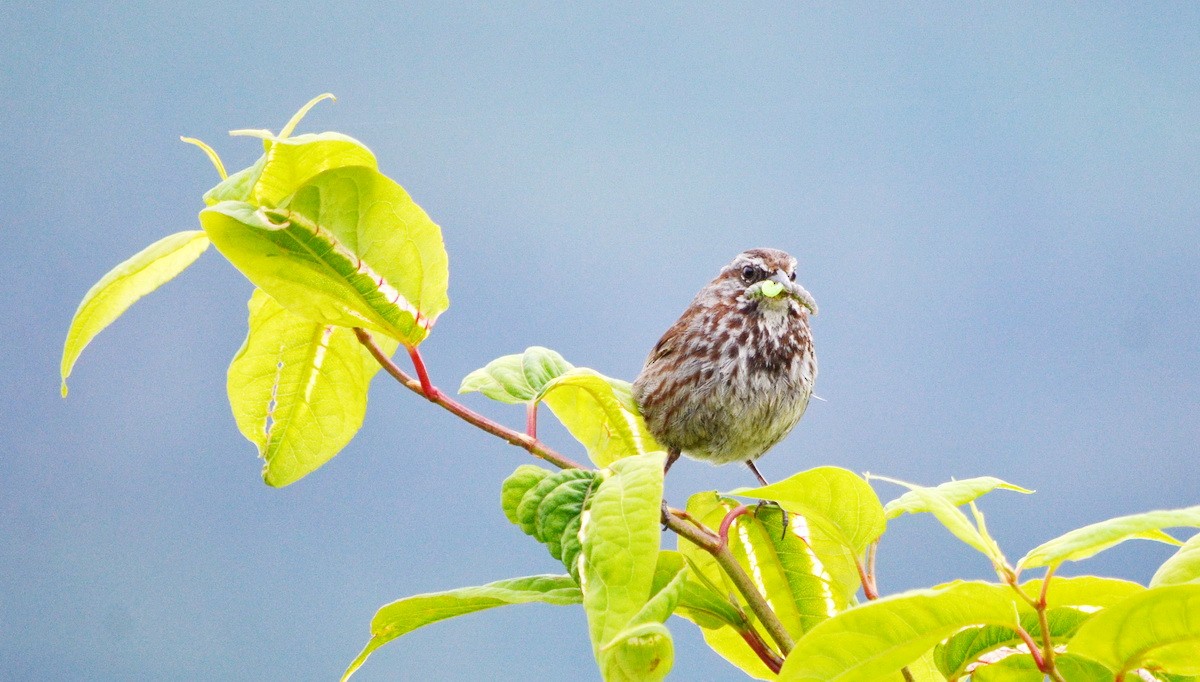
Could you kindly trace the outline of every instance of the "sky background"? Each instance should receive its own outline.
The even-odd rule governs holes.
[[[816,465],[836,465],[928,484],[989,473],[1039,491],[1030,497],[998,492],[982,501],[991,528],[1011,558],[1066,530],[1117,515],[1200,503],[1200,5],[1177,3],[862,5],[755,7],[736,4],[413,4],[370,10],[361,3],[121,3],[30,3],[11,0],[0,6],[0,231],[10,255],[0,260],[6,338],[0,360],[0,679],[334,680],[365,642],[375,608],[401,596],[562,569],[500,514],[499,481],[528,458],[377,376],[361,434],[325,468],[282,491],[264,486],[254,448],[238,434],[225,397],[225,369],[243,339],[250,285],[213,249],[177,280],[140,302],[83,353],[66,402],[57,394],[60,347],[78,300],[110,268],[161,236],[196,227],[201,194],[218,180],[207,159],[177,136],[194,135],[214,145],[232,171],[253,162],[261,148],[228,129],[279,128],[303,102],[327,90],[340,97],[311,111],[300,131],[338,130],[362,140],[442,227],[451,262],[451,305],[422,351],[443,389],[495,357],[542,344],[608,374],[632,380],[653,343],[723,264],[745,248],[772,245],[799,257],[799,280],[817,298],[818,395],[799,427],[759,464],[773,480]],[[595,674],[581,609],[532,605],[495,610],[420,630],[378,651],[355,679],[588,679]],[[884,593],[991,573],[986,561],[925,517],[893,521],[880,550],[880,586]],[[1062,571],[1106,573],[1145,582],[1171,549],[1137,541]],[[740,679],[736,671],[703,647],[696,629],[675,619],[676,679]],[[678,506],[690,492],[752,484],[748,470],[684,461],[671,471],[667,495]],[[469,395],[467,404],[519,426],[521,411]],[[574,457],[583,453],[559,430],[546,438]]]

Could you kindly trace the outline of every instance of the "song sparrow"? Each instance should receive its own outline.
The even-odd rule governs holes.
[[[633,385],[633,395],[652,434],[668,449],[667,469],[683,454],[715,464],[745,461],[763,484],[767,484],[753,462],[788,434],[801,418],[809,401],[817,371],[808,319],[818,311],[812,296],[795,281],[796,259],[781,250],[762,248],[741,253],[698,293],[689,306],[657,343]]]

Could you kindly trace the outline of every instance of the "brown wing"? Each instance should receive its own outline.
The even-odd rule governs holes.
[[[677,320],[664,334],[656,344],[650,353],[645,363],[646,368],[672,355],[676,351],[679,338],[683,335],[687,323],[686,316]]]

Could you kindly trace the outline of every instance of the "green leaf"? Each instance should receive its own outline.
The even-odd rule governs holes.
[[[870,681],[897,672],[904,666],[918,659],[937,643],[964,627],[983,624],[1014,626],[1017,620],[1011,593],[1006,586],[974,582],[964,582],[937,589],[919,590],[886,597],[850,609],[817,625],[801,639],[786,660],[780,675],[781,680],[824,682]]]
[[[591,486],[597,472],[579,469],[568,469],[555,472],[542,478],[525,493],[517,505],[515,513],[516,523],[520,526],[523,532],[541,541],[537,531],[538,511],[546,497],[561,486],[573,481],[582,481]]]
[[[946,682],[947,678],[939,671],[934,661],[932,651],[928,651],[923,655],[905,666],[913,682]],[[888,682],[909,682],[907,678],[900,672],[884,678]]]
[[[1034,491],[1009,483],[994,477],[987,476],[968,479],[950,481],[931,488],[941,497],[955,507],[966,504],[993,490],[1001,489],[1030,494]],[[907,513],[931,512],[926,503],[924,496],[909,492],[888,503],[884,508],[887,520],[891,520]]]
[[[574,368],[555,351],[542,347],[534,346],[526,349],[523,353],[504,356],[489,363],[484,367],[468,374],[461,383],[459,393],[479,392],[491,399],[510,404],[526,403],[536,401],[547,383]]]
[[[643,636],[653,640],[652,651],[662,652],[661,631],[631,635],[624,630],[635,624],[634,620],[650,600],[656,567],[658,563],[664,455],[660,452],[626,458],[614,463],[594,491],[580,531],[583,550],[581,583],[594,652],[602,672],[608,674],[614,670],[611,659],[622,646],[606,650],[619,637],[634,637],[632,647]]]
[[[361,167],[377,170],[377,162],[372,152],[357,140],[339,133],[328,132],[319,134],[306,134],[284,139],[277,138],[264,140],[265,163],[253,187],[249,201],[259,206],[275,207],[280,205],[303,185],[324,172],[340,168]]]
[[[1074,530],[1034,548],[1018,562],[1018,570],[1043,566],[1056,566],[1066,561],[1076,561],[1087,558],[1127,540],[1134,538],[1156,540],[1177,545],[1181,543],[1162,531],[1163,528],[1185,526],[1200,527],[1200,505],[1184,509],[1149,512],[1111,519]]]
[[[974,524],[958,507],[961,500],[978,490],[987,491],[988,484],[954,485],[958,483],[970,483],[981,479],[958,482],[952,482],[935,487],[920,486],[889,478],[875,476],[873,477],[907,487],[909,492],[888,504],[892,511],[887,518],[893,518],[903,513],[931,513],[954,535],[968,545],[984,554],[998,567],[1006,566],[1007,562],[996,541],[988,534],[982,513],[977,509],[971,499],[967,499],[975,520]],[[903,510],[896,514],[897,509]]]
[[[514,524],[519,524],[517,512],[520,504],[526,494],[552,473],[548,470],[531,464],[522,464],[502,483],[501,503],[502,509],[507,519]]]
[[[769,485],[755,488],[739,488],[727,494],[774,501],[788,511],[805,517],[810,527],[816,524],[828,524],[831,535],[859,555],[887,529],[882,505],[870,485],[859,476],[845,469],[829,466],[814,468]]]
[[[1119,579],[1093,576],[1080,576],[1072,577],[1054,576],[1046,595],[1047,605],[1052,608],[1061,607],[1086,607],[1091,609],[1104,608],[1120,602],[1132,596],[1145,591],[1145,587],[1137,583]],[[1043,583],[1043,579],[1034,579],[1021,584],[1023,592],[1028,595],[1040,595]],[[1032,608],[1022,600],[1017,605],[1025,612],[1033,612]]]
[[[649,432],[632,397],[631,386],[628,382],[607,377],[587,368],[575,368],[545,382],[538,399],[546,404],[567,429],[587,449],[590,460],[600,467],[605,467],[625,457],[663,450]]]
[[[267,131],[232,131],[233,135],[245,135],[262,138],[265,153],[252,166],[226,178],[216,153],[204,143],[185,138],[204,149],[217,166],[224,180],[204,195],[204,204],[211,206],[226,200],[249,202],[259,206],[274,207],[311,179],[322,172],[336,168],[361,166],[377,170],[377,162],[372,152],[360,142],[343,134],[332,132],[309,134],[292,137],[292,133],[311,108],[324,99],[337,99],[326,93],[312,99],[298,110],[285,125],[278,137]]]
[[[703,575],[697,573],[690,561],[679,552],[664,549],[660,554],[660,567],[662,563],[662,555],[673,554],[688,562],[689,568],[683,585],[680,591],[680,599],[675,613],[705,629],[715,629],[727,625],[737,628],[748,627],[748,622],[740,610],[732,604],[726,596],[718,591]]]
[[[600,655],[602,676],[608,682],[656,682],[665,678],[673,666],[673,642],[668,629],[662,623],[650,622],[630,627],[620,633],[608,644],[601,649]]]
[[[224,201],[250,202],[254,192],[254,186],[257,182],[268,159],[263,155],[253,165],[229,175],[203,195],[202,200],[206,206],[213,206]]]
[[[540,347],[530,347],[524,353],[504,356],[463,378],[459,393],[480,392],[491,399],[510,404],[535,404],[544,402],[574,437],[582,443],[596,466],[604,467],[624,457],[663,449],[650,434],[632,396],[629,382],[607,377],[587,368],[576,368],[554,351]]]
[[[412,347],[423,340],[439,315],[447,308],[447,260],[439,229],[396,183],[368,167],[350,167],[327,171],[300,188],[285,208],[263,212],[244,202],[223,202],[202,211],[200,221],[218,249],[248,278],[291,311],[322,323],[351,327],[360,326],[380,331]]]
[[[1047,616],[1051,634],[1056,643],[1062,643],[1097,611],[1145,590],[1144,586],[1128,581],[1090,576],[1054,577],[1046,595],[1048,610]],[[1012,629],[1000,626],[981,626],[960,631],[935,648],[935,659],[940,670],[948,677],[953,679],[963,675],[967,667],[984,655],[1003,647],[1015,647],[1024,642]],[[1022,626],[1036,638],[1040,637],[1041,630],[1036,611],[1023,600],[1015,600]],[[1020,586],[1024,593],[1035,597],[1041,593],[1043,581],[1039,579],[1025,582]]]
[[[670,670],[673,663],[673,642],[669,632],[662,624],[674,611],[683,596],[687,575],[686,561],[676,552],[660,551],[651,587],[652,596],[624,630],[603,647],[601,655],[605,663],[604,679],[609,680],[661,680]]]
[[[241,433],[257,447],[264,461],[263,478],[268,485],[279,487],[293,483],[327,462],[351,440],[362,424],[366,409],[368,385],[380,366],[349,329],[324,325],[288,312],[261,290],[255,290],[249,302],[249,330],[246,340],[229,367],[227,387],[233,413]],[[381,349],[390,354],[398,346],[394,340],[380,339]]]
[[[806,518],[791,514],[788,533],[783,532],[781,511],[773,506],[756,509],[754,516],[761,524],[790,587],[792,597],[800,616],[801,632],[806,632],[818,623],[855,604],[855,596],[861,584],[855,555],[840,536],[834,538],[826,524],[809,523]]]
[[[995,625],[984,625],[962,630],[935,647],[934,656],[939,670],[949,678],[956,679],[964,675],[968,667],[984,655],[1005,647],[1017,647],[1025,642],[1012,628]],[[1075,608],[1062,607],[1048,610],[1046,616],[1052,639],[1055,643],[1061,643],[1075,633],[1078,629],[1092,614]],[[1027,613],[1023,609],[1020,620],[1022,627],[1040,642],[1041,630],[1038,615],[1030,609]]]
[[[377,170],[377,162],[372,152],[359,141],[339,133],[328,132],[319,134],[306,134],[287,139],[269,138],[264,140],[265,153],[253,165],[226,178],[204,195],[203,200],[208,207],[227,200],[248,202],[260,207],[276,207],[308,181],[325,171],[338,168],[359,166]]]
[[[109,271],[86,293],[75,313],[65,341],[61,362],[61,391],[63,396],[67,396],[67,380],[79,355],[96,335],[114,321],[135,302],[172,279],[188,267],[208,248],[209,240],[202,231],[184,231],[161,239]]]
[[[774,609],[784,626],[794,638],[848,606],[859,583],[853,557],[843,545],[825,536],[814,525],[808,528],[808,541],[797,531],[805,526],[804,521],[793,514],[789,533],[782,533],[781,512],[775,507],[765,507],[736,518],[729,534],[730,550]],[[682,607],[679,614],[707,628],[701,632],[710,648],[749,675],[762,679],[775,678],[741,636],[743,625],[736,621],[714,622],[695,618]],[[729,595],[743,612],[749,613],[747,606],[734,586],[708,553],[681,538],[679,548],[695,568],[693,574],[715,594]],[[740,504],[735,500],[719,497],[714,491],[692,495],[686,508],[691,517],[711,528],[717,528],[726,514]],[[764,641],[771,641],[765,630],[755,625]]]
[[[752,677],[762,680],[772,680],[776,678],[741,636],[740,629],[732,625],[702,629],[702,635],[710,648],[733,665]],[[744,600],[711,555],[679,536],[678,549],[693,568],[692,572],[699,582],[711,587],[712,591],[727,595],[738,604],[744,613],[749,613]],[[689,498],[686,509],[689,516],[704,525],[715,528],[728,511],[738,506],[737,501],[718,497],[715,491],[696,493]],[[694,619],[688,609],[681,609],[678,614],[703,626],[703,621]],[[755,623],[754,627],[765,641],[771,641],[762,627]],[[741,533],[730,533],[730,544],[741,542]],[[743,549],[734,556],[745,557],[747,553]],[[749,575],[754,579],[755,573],[750,570]],[[761,592],[762,586],[760,581],[758,586]],[[767,596],[769,602],[773,596]]]
[[[559,605],[579,604],[582,599],[579,589],[569,576],[541,575],[499,581],[482,586],[462,588],[444,592],[418,595],[399,600],[380,608],[371,621],[371,637],[366,646],[348,667],[342,678],[343,682],[351,676],[377,648],[401,636],[431,623],[503,605],[537,602]]]
[[[1031,655],[1024,653],[1015,653],[993,663],[975,668],[971,678],[972,682],[1041,682],[1046,678],[1038,669]],[[1070,654],[1060,654],[1055,657],[1056,667],[1066,680],[1073,682],[1112,682],[1112,673],[1098,664],[1087,659]]]
[[[1150,582],[1150,587],[1154,587],[1193,583],[1200,583],[1200,533],[1192,536],[1184,545],[1157,570]]]
[[[776,542],[782,534],[777,521],[774,525],[774,532],[769,532],[763,522],[752,513],[746,513],[735,519],[729,533],[729,549],[773,608],[780,621],[793,638],[799,638],[804,632],[803,617],[797,605],[797,599],[792,590],[793,583],[779,558]],[[740,505],[738,501],[717,496],[715,492],[694,494],[689,500],[687,510],[690,516],[709,528],[718,528],[726,514]],[[732,583],[708,553],[680,538],[679,550],[692,561],[709,581],[721,587],[725,593],[735,595],[740,608],[749,613],[748,607]],[[791,537],[780,542],[804,544],[803,539],[789,533]],[[761,631],[765,641],[770,641],[766,631]]]
[[[1097,661],[1115,673],[1144,668],[1186,675],[1200,675],[1200,584],[1184,584],[1147,590],[1105,609],[1083,625],[1068,645],[1071,652]]]

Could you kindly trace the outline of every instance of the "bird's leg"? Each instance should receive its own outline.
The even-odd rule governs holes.
[[[664,478],[672,466],[681,456],[681,450],[674,448],[670,448],[668,451],[668,455],[664,467]]]
[[[790,520],[788,512],[780,505],[776,502],[769,503],[779,507],[782,515],[781,519],[782,529],[781,539],[786,538]],[[753,460],[746,460],[747,465],[762,485],[767,487],[769,483],[757,468]],[[759,502],[756,509],[761,507],[768,502],[764,500]]]
[[[770,485],[769,483],[757,468],[753,460],[746,460],[746,464],[754,474],[761,484],[762,486],[766,486]]]

